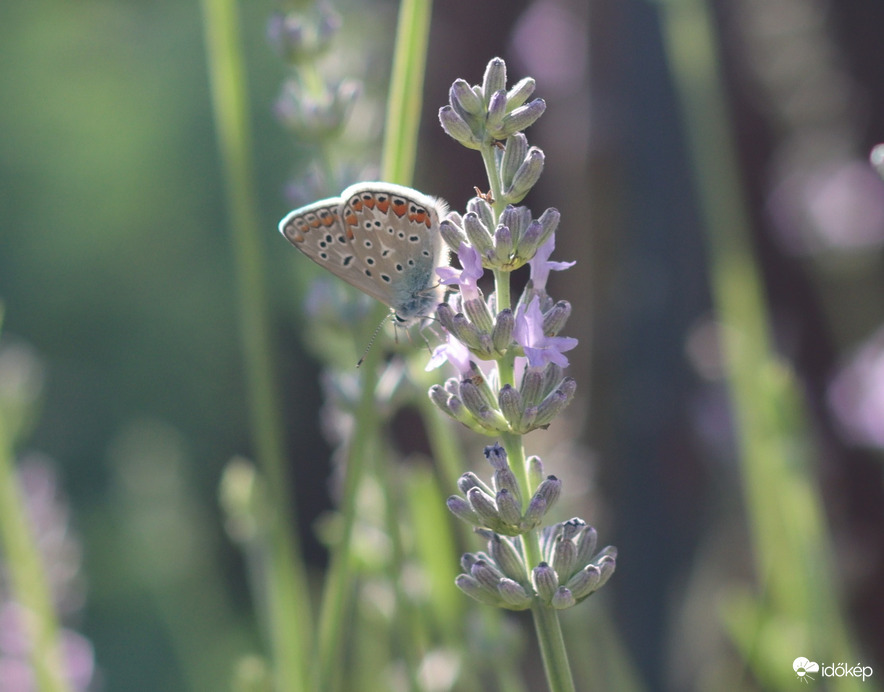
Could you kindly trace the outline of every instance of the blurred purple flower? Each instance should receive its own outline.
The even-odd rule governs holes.
[[[884,328],[881,328],[864,344],[834,378],[828,390],[828,403],[845,436],[855,444],[884,448]]]
[[[23,493],[31,526],[42,556],[55,607],[61,616],[73,614],[83,606],[84,590],[81,573],[82,550],[76,536],[69,526],[69,511],[60,489],[52,462],[33,454],[22,460],[18,468],[19,480]],[[12,600],[9,593],[0,588],[0,689],[4,692],[32,692],[37,689],[30,660],[32,648],[24,624],[27,613],[20,605]],[[83,692],[89,688],[95,672],[94,653],[90,642],[75,631],[63,628],[60,633],[65,671],[70,687],[78,692]]]
[[[837,162],[829,162],[808,170],[795,171],[781,181],[771,195],[768,208],[780,240],[785,248],[796,255],[833,250],[852,251],[878,247],[884,242],[884,184],[868,161],[848,160]]]
[[[555,248],[555,234],[553,234],[544,244],[540,246],[534,256],[528,263],[530,267],[530,276],[535,290],[545,290],[546,285],[550,271],[559,271],[567,269],[575,265],[576,261],[568,262],[558,262],[548,261]]]
[[[484,273],[479,252],[473,247],[461,242],[457,253],[462,269],[458,270],[452,267],[445,267],[437,268],[436,272],[440,278],[443,285],[457,285],[464,301],[479,298],[478,280]]]
[[[543,315],[540,308],[539,299],[535,296],[526,308],[519,306],[516,314],[513,335],[516,342],[523,348],[530,367],[542,367],[548,363],[554,363],[563,368],[568,367],[569,361],[562,353],[573,349],[578,343],[576,338],[569,337],[547,336],[543,331]]]

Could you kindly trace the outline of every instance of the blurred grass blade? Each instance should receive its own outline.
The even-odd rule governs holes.
[[[260,224],[253,179],[250,124],[244,63],[235,0],[202,0],[208,62],[218,140],[227,191],[236,274],[240,336],[244,353],[246,382],[250,408],[250,422],[256,458],[267,477],[277,518],[273,525],[267,577],[266,621],[269,625],[277,687],[281,690],[305,689],[307,640],[312,630],[306,578],[301,560],[290,490],[291,486],[283,448],[283,436],[271,343]]]
[[[432,11],[432,0],[402,0],[397,27],[396,44],[389,90],[381,171],[383,180],[407,186],[412,186],[416,158],[418,135],[421,119],[424,77]]]
[[[0,397],[0,551],[3,565],[15,601],[23,607],[25,615],[21,621],[24,630],[21,634],[28,643],[36,687],[41,692],[69,692],[70,688],[67,682],[60,653],[59,627],[53,607],[48,578],[32,530],[15,468],[13,442],[19,431],[10,429],[2,397]],[[0,328],[2,328],[3,306],[0,302]]]
[[[772,350],[760,276],[751,249],[748,215],[742,189],[708,6],[703,0],[670,0],[661,3],[666,50],[679,96],[706,231],[713,298],[722,329],[723,344],[744,480],[745,501],[750,520],[763,615],[752,640],[737,641],[757,677],[774,685],[794,684],[790,659],[808,651],[835,661],[851,661],[858,651],[851,654],[834,584],[834,561],[827,534],[822,503],[813,472],[813,451],[805,412],[792,371]],[[760,643],[777,623],[793,634],[787,643],[808,647],[784,653]],[[851,689],[850,681],[832,681],[841,689]]]

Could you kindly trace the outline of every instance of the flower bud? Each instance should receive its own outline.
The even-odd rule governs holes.
[[[536,429],[535,422],[538,411],[538,406],[525,406],[518,427],[518,432],[521,434],[525,434],[535,429]]]
[[[494,470],[492,478],[494,489],[498,491],[506,489],[511,494],[519,508],[519,513],[521,513],[521,492],[515,476],[509,465]]]
[[[489,543],[491,557],[505,575],[513,580],[520,581],[525,579],[525,567],[518,552],[512,544],[509,539],[503,537],[496,533],[492,533]]]
[[[476,487],[486,492],[489,496],[492,495],[492,491],[475,473],[468,471],[460,476],[457,483],[459,489],[465,496],[471,488]]]
[[[481,489],[474,487],[469,490],[467,494],[467,499],[470,505],[477,515],[480,520],[482,525],[494,528],[500,523],[497,510],[493,498],[482,491]]]
[[[596,549],[597,543],[597,531],[592,527],[584,524],[584,528],[576,542],[577,552],[576,560],[578,565],[588,564]]]
[[[480,298],[475,298],[464,301],[463,307],[464,311],[471,322],[477,329],[481,333],[490,336],[493,328],[492,316],[485,301]]]
[[[496,266],[504,269],[511,270],[518,267],[512,263],[513,255],[513,239],[511,231],[507,226],[499,225],[496,230],[494,236],[494,254]]]
[[[494,136],[494,132],[502,132],[502,125],[505,117],[509,117],[506,113],[507,100],[505,91],[502,89],[493,93],[488,102],[488,111],[485,124],[486,130]],[[505,137],[499,137],[495,136],[495,139],[505,139]]]
[[[576,573],[566,584],[576,599],[582,599],[589,595],[598,588],[601,576],[599,568],[594,565],[588,565]]]
[[[504,189],[509,188],[512,184],[513,179],[520,166],[522,165],[528,151],[528,145],[526,136],[522,133],[516,133],[507,139],[500,166],[501,179]]]
[[[471,116],[484,117],[484,113],[485,107],[481,97],[473,91],[472,87],[463,79],[456,79],[449,92],[449,99],[453,107],[458,108]]]
[[[446,502],[448,509],[458,518],[474,526],[480,526],[481,522],[478,516],[466,500],[459,496],[453,495],[448,498]]]
[[[483,257],[487,256],[489,252],[493,252],[493,242],[491,233],[486,225],[481,221],[479,216],[474,212],[468,212],[464,217],[464,231],[469,241]]]
[[[525,77],[515,84],[507,93],[507,111],[509,112],[523,105],[535,90],[535,80],[530,77]]]
[[[543,317],[543,322],[542,327],[543,333],[549,336],[555,336],[563,329],[571,313],[571,306],[569,302],[564,300],[559,300]]]
[[[522,406],[521,397],[518,391],[508,383],[500,389],[498,396],[498,403],[501,411],[511,428],[516,428],[519,424],[522,412]]]
[[[483,586],[497,593],[497,585],[499,581],[504,576],[495,567],[484,559],[480,559],[473,564],[471,568],[471,575]]]
[[[530,191],[537,182],[543,170],[545,157],[541,150],[533,146],[517,170],[510,184],[504,186],[503,197],[506,202],[513,204],[520,202]]]
[[[559,498],[561,493],[561,482],[557,477],[550,475],[539,485],[533,496],[525,513],[524,524],[532,524],[532,528],[538,525],[543,517],[555,504]]]
[[[441,236],[450,249],[456,252],[467,239],[465,234],[455,221],[450,217],[441,221],[439,228]]]
[[[480,223],[485,227],[490,243],[490,233],[489,229],[495,225],[493,210],[490,204],[484,199],[480,197],[472,197],[467,204],[467,212],[476,214]]]
[[[515,132],[524,130],[535,122],[544,112],[546,108],[546,102],[542,99],[536,99],[525,105],[517,108],[504,116],[499,126],[492,126],[491,122],[487,127],[488,133],[496,139],[504,139]]]
[[[521,508],[513,493],[506,488],[501,488],[496,495],[495,500],[498,510],[499,517],[510,530],[501,532],[509,535],[513,535],[513,529],[516,533],[520,533],[519,529],[521,522]]]
[[[451,327],[446,327],[455,337],[470,349],[483,350],[484,344],[479,331],[467,318],[463,313],[456,313],[451,320]]]
[[[499,581],[497,586],[498,592],[501,598],[511,609],[518,610],[523,610],[529,608],[531,603],[531,597],[520,584],[511,579],[504,578]]]
[[[616,566],[617,549],[612,546],[606,546],[594,560],[594,564],[598,566],[601,574],[599,583],[597,589],[605,584],[615,570]]]
[[[575,568],[577,552],[577,548],[573,541],[563,534],[556,538],[553,550],[553,555],[552,566],[560,576],[563,581],[567,581],[573,573]]]
[[[507,308],[498,312],[491,334],[492,346],[497,353],[502,355],[508,350],[512,342],[512,335],[515,323],[512,309]]]
[[[551,607],[557,610],[567,609],[576,605],[577,601],[570,590],[564,586],[560,586],[556,591],[550,601]]]
[[[544,398],[537,408],[537,415],[533,422],[533,426],[537,428],[549,425],[554,419],[573,399],[576,389],[576,381],[570,377],[564,379],[560,387]]]
[[[547,364],[543,372],[544,378],[544,382],[542,387],[542,391],[544,396],[548,394],[561,385],[563,381],[563,369],[558,365],[552,362]]]
[[[499,596],[496,591],[492,593],[485,588],[479,581],[470,575],[465,574],[461,574],[456,577],[455,582],[456,586],[466,594],[483,604],[496,606],[499,605]]]
[[[527,458],[530,486],[536,488],[542,481],[544,477],[544,469],[542,461],[539,456],[533,455]]]
[[[534,568],[532,574],[535,588],[539,597],[545,602],[549,603],[559,585],[558,581],[558,577],[554,570],[545,562],[542,562]]]
[[[515,206],[512,204],[508,204],[500,215],[499,223],[508,227],[511,233],[514,245],[519,245],[526,230],[532,221],[530,209],[524,206]]]
[[[520,391],[523,401],[526,406],[531,405],[536,405],[542,397],[543,393],[544,376],[542,370],[535,367],[528,367],[525,371],[522,380]]]
[[[501,58],[495,57],[487,64],[482,83],[482,90],[485,100],[486,106],[490,105],[490,99],[495,93],[501,90],[505,90],[506,84],[506,64]]]
[[[446,105],[439,109],[439,117],[440,123],[443,129],[447,134],[460,143],[468,148],[475,149],[481,149],[481,140],[475,135],[467,122],[456,112],[452,106]]]

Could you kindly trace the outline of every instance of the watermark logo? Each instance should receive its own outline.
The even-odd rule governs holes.
[[[810,661],[804,657],[798,657],[793,662],[793,668],[798,678],[806,683],[815,678],[810,673],[818,673],[820,668],[818,663]]]
[[[808,684],[817,677],[827,678],[844,677],[860,678],[864,681],[873,674],[872,666],[864,666],[858,663],[852,667],[845,663],[819,663],[811,661],[805,657],[798,657],[793,662],[792,666],[798,679]]]

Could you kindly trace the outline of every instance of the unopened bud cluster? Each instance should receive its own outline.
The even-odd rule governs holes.
[[[267,35],[271,44],[288,63],[293,65],[313,61],[328,50],[341,25],[340,15],[326,2],[306,3],[303,9],[291,9],[274,12],[269,19],[267,27]]]
[[[506,451],[496,444],[485,448],[486,457],[494,468],[491,486],[487,485],[472,472],[465,473],[458,481],[458,486],[463,496],[456,495],[449,497],[447,503],[449,510],[459,518],[476,527],[483,527],[507,536],[516,536],[536,528],[549,510],[557,501],[561,492],[561,481],[554,476],[549,476],[541,482],[532,496],[524,512],[522,510],[522,495],[515,477],[508,463]],[[542,475],[542,464],[536,457],[533,462],[538,465],[537,474]]]
[[[345,124],[361,91],[361,83],[351,79],[334,82],[304,78],[304,70],[313,71],[312,65],[329,49],[341,26],[340,16],[327,2],[304,3],[304,8],[275,12],[268,21],[267,34],[270,42],[293,69],[290,75],[284,82],[274,110],[280,122],[305,141],[322,141],[338,136]]]
[[[458,483],[463,496],[451,496],[447,505],[455,515],[476,527],[476,532],[487,540],[488,552],[466,553],[460,562],[464,572],[457,577],[456,584],[463,591],[480,602],[514,610],[528,609],[536,598],[551,608],[564,609],[576,605],[604,585],[616,567],[616,549],[610,546],[596,553],[597,536],[595,530],[578,517],[544,528],[541,533],[542,560],[536,565],[526,566],[521,535],[535,528],[559,497],[562,483],[552,475],[540,483],[523,514],[520,491],[502,448],[495,445],[486,448],[486,456],[494,468],[491,487],[487,486],[473,473],[464,474]],[[543,474],[540,459],[532,458],[532,476]]]
[[[441,124],[446,133],[465,146],[476,150],[494,141],[504,140],[534,123],[545,112],[546,104],[541,98],[525,103],[534,91],[535,83],[531,77],[520,81],[508,91],[506,87],[506,65],[502,59],[494,58],[489,62],[481,85],[469,85],[465,80],[459,79],[454,82],[449,93],[449,105],[440,109],[439,116]],[[522,161],[527,161],[527,151]]]
[[[549,207],[538,219],[532,219],[531,211],[526,207],[506,206],[496,223],[491,206],[484,198],[476,197],[468,201],[466,214],[462,216],[456,212],[450,212],[440,225],[440,235],[454,252],[458,252],[461,244],[468,243],[478,251],[484,268],[512,271],[522,266],[535,256],[539,248],[555,233],[560,217],[558,210]]]
[[[505,384],[495,391],[480,370],[471,362],[472,374],[461,379],[449,378],[444,385],[435,385],[430,388],[430,398],[441,410],[474,431],[488,436],[506,432],[525,434],[533,430],[546,428],[572,400],[576,391],[576,381],[571,377],[563,377],[561,368],[553,362],[542,368],[526,368],[519,387]]]

